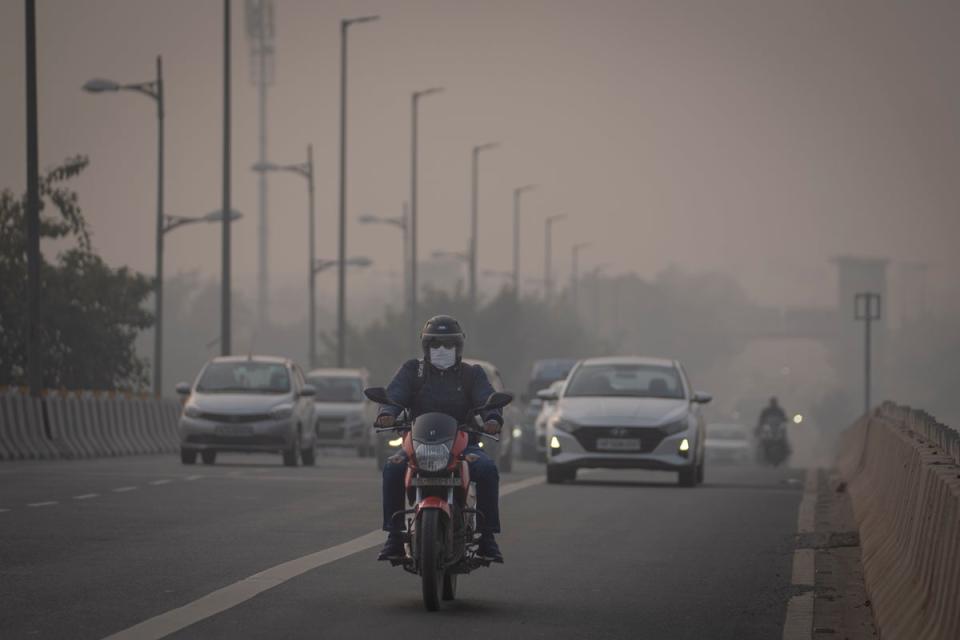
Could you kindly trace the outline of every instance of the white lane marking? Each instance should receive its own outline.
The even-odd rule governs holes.
[[[171,480],[167,479],[162,479],[158,480],[150,481],[148,484],[155,486],[163,485],[172,482]]]
[[[202,475],[192,475],[184,478],[185,481],[193,481],[198,480],[204,478],[204,476]]]
[[[335,561],[380,545],[384,538],[384,533],[378,529],[336,546],[321,550],[277,565],[210,593],[181,607],[166,612],[108,636],[105,640],[158,640],[189,626],[240,604],[266,591],[302,574]],[[543,483],[545,479],[543,474],[500,487],[500,496],[507,495]]]
[[[9,512],[10,510],[11,509],[4,508],[0,508],[0,513]]]
[[[788,603],[782,638],[786,640],[811,640],[813,631],[814,605],[814,591],[807,592],[793,596]],[[804,492],[798,511],[797,529],[799,534],[814,532],[817,499],[819,468],[807,468],[804,485]],[[791,584],[812,587],[815,583],[815,549],[796,549],[793,558]]]
[[[74,500],[85,500],[94,498],[99,497],[99,494],[95,493],[88,493],[90,494],[86,494],[78,495],[73,497]]]
[[[30,503],[26,506],[31,507],[41,507],[55,505],[59,504],[58,501],[44,501],[42,502]]]
[[[125,487],[121,487],[113,489],[112,491],[115,492],[119,493],[132,491],[137,489],[139,487],[133,486],[123,486]]]

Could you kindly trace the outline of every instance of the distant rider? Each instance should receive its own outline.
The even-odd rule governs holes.
[[[465,336],[456,318],[440,314],[428,320],[421,331],[422,360],[410,359],[402,365],[387,388],[387,396],[399,405],[410,408],[413,418],[427,412],[440,412],[451,416],[461,424],[469,424],[472,420],[471,409],[484,405],[494,390],[483,369],[479,366],[462,363],[462,354]],[[481,535],[477,555],[502,563],[502,555],[493,535],[500,531],[498,498],[499,490],[499,474],[496,465],[479,446],[479,436],[471,433],[469,445],[464,451],[468,458],[470,477],[477,485],[478,530]],[[404,557],[402,533],[404,529],[402,518],[392,516],[405,508],[405,493],[406,455],[402,449],[388,459],[383,470],[383,528],[389,534],[378,560],[385,560]],[[481,417],[484,422],[483,431],[489,434],[499,434],[503,424],[502,411],[498,409],[485,412]],[[379,427],[393,427],[401,409],[391,406],[381,406],[376,422]]]
[[[758,438],[761,434],[765,425],[769,425],[772,432],[778,437],[786,439],[786,431],[782,428],[787,421],[787,415],[779,404],[777,397],[771,397],[767,406],[761,412],[755,430],[755,434]]]

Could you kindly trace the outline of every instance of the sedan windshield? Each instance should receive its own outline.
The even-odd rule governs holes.
[[[204,393],[253,393],[278,394],[291,392],[291,383],[289,373],[283,364],[246,361],[244,362],[213,362],[206,367],[197,386],[197,391]]]
[[[363,401],[363,389],[362,378],[356,377],[310,376],[307,382],[316,388],[315,402],[344,403],[354,403]]]
[[[564,397],[602,396],[613,397],[642,397],[680,399],[684,398],[684,390],[679,373],[674,367],[664,366],[632,364],[599,364],[597,365],[585,365],[578,368],[566,386]]]

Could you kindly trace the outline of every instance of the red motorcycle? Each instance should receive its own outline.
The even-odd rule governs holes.
[[[496,436],[488,435],[475,426],[459,425],[456,419],[441,413],[426,413],[411,421],[409,408],[400,406],[389,399],[384,388],[377,387],[364,390],[367,398],[376,403],[400,408],[402,413],[397,425],[376,431],[397,431],[403,435],[402,447],[407,459],[405,484],[408,500],[413,506],[392,516],[404,520],[405,556],[390,563],[421,577],[424,603],[429,611],[439,610],[440,600],[455,600],[458,576],[489,565],[489,561],[477,555],[477,518],[484,516],[476,510],[475,485],[470,479],[468,463],[472,454],[464,454],[471,432],[496,440]],[[474,416],[493,409],[503,408],[514,399],[510,393],[494,392],[484,406],[473,409]]]

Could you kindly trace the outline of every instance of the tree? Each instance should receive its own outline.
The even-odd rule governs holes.
[[[82,172],[89,162],[85,156],[77,156],[48,171],[40,180],[41,209],[40,238],[71,243],[52,263],[41,257],[40,336],[43,369],[42,380],[46,388],[91,389],[141,389],[148,383],[147,363],[136,356],[134,345],[137,333],[153,325],[153,316],[141,307],[153,288],[151,280],[126,268],[112,269],[93,251],[90,241],[90,230],[79,206],[77,194],[64,183]],[[0,280],[4,285],[0,290],[0,385],[20,385],[25,383],[26,366],[27,278],[25,196],[18,198],[7,188],[0,192]],[[53,205],[52,215],[45,215],[48,203]]]

